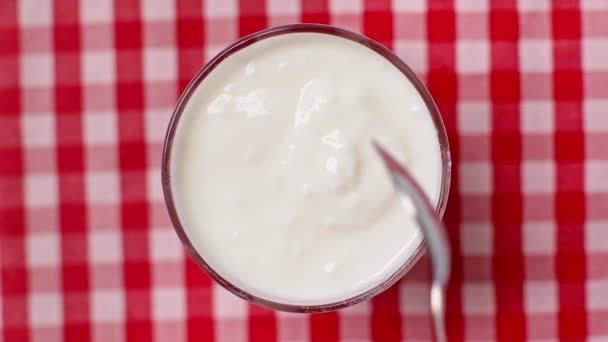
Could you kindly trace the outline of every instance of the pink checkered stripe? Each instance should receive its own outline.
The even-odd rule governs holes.
[[[608,118],[605,113],[608,102],[608,3],[602,0],[556,1],[504,1],[474,0],[422,1],[323,0],[185,1],[4,0],[0,5],[0,193],[0,341],[123,340],[307,341],[430,340],[428,303],[428,260],[423,259],[398,285],[371,301],[335,313],[311,316],[276,313],[249,305],[212,283],[185,255],[166,216],[159,182],[161,145],[169,115],[180,91],[203,62],[240,36],[270,26],[302,21],[330,23],[368,35],[393,49],[426,81],[444,116],[454,155],[453,189],[445,219],[454,249],[454,275],[448,291],[448,326],[451,341],[471,340],[534,341],[608,340],[608,267],[608,180]]]

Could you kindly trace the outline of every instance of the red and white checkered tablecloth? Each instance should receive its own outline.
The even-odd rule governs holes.
[[[328,23],[363,33],[393,49],[422,77],[439,105],[450,138],[453,160],[452,188],[445,220],[453,248],[453,276],[448,291],[447,319],[450,341],[608,341],[608,0],[436,0],[301,0],[0,0],[0,341],[219,341],[427,341],[430,337],[428,262],[425,258],[398,284],[373,300],[338,312],[319,315],[299,315],[274,312],[247,304],[212,282],[185,253],[170,224],[162,196],[160,178],[161,147],[170,114],[181,91],[203,63],[236,38],[269,26],[298,22]]]

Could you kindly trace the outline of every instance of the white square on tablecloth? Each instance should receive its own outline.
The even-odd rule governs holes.
[[[174,48],[148,48],[144,49],[144,79],[147,81],[172,81],[176,79],[177,74],[176,65],[177,65],[176,58],[176,52]]]
[[[112,84],[115,80],[115,53],[111,50],[101,50],[99,51],[85,51],[82,53],[83,69],[83,81],[85,85],[96,84]]]
[[[367,341],[371,340],[371,330],[368,322],[370,321],[371,313],[371,301],[365,301],[338,311],[339,319],[339,329],[340,327],[339,335],[346,341]]]
[[[119,204],[120,200],[120,177],[117,171],[90,171],[85,173],[86,193],[87,202],[93,204]]]
[[[478,314],[487,315],[495,313],[495,293],[493,284],[486,282],[465,282],[462,287],[463,313],[470,315],[474,315]]]
[[[86,111],[83,116],[84,142],[89,145],[116,145],[118,142],[118,131],[117,114],[112,111]]]
[[[551,10],[551,0],[521,0],[517,2],[517,7],[519,11],[526,12],[532,12],[547,11]]]
[[[58,234],[54,232],[47,232],[43,233],[33,233],[27,234],[25,239],[26,245],[26,264],[30,267],[40,267],[59,268],[61,261],[61,252],[60,240]]]
[[[608,341],[608,334],[593,334],[592,331],[586,339],[586,342],[604,342]],[[547,341],[548,342],[552,342],[555,340],[550,340],[552,341]],[[545,342],[546,341],[541,341],[541,342]]]
[[[113,1],[85,0],[80,0],[79,4],[80,14],[80,19],[83,24],[88,25],[100,23],[109,23],[113,21],[114,12]]]
[[[279,16],[292,15],[299,16],[301,12],[300,2],[296,1],[272,0],[267,0],[266,7],[266,12],[268,16]]]
[[[183,260],[183,255],[182,251],[183,247],[177,236],[177,235],[173,229],[169,227],[156,227],[150,230],[150,241],[151,257],[154,262],[175,262]]]
[[[174,2],[170,1],[162,0],[142,0],[141,4],[142,10],[142,15],[144,20],[152,21],[157,20],[173,20],[175,17],[175,6]]]
[[[155,287],[152,291],[153,318],[157,320],[182,320],[185,316],[185,296],[183,288],[173,287]]]
[[[16,2],[18,6],[19,24],[22,28],[31,27],[49,26],[52,24],[53,16],[53,1],[45,0],[21,0]],[[10,10],[9,8],[5,8],[4,11]]]
[[[248,321],[246,318],[242,319],[219,319],[213,316],[214,342],[247,342],[251,340],[249,337]]]
[[[597,38],[582,38],[582,55],[583,61],[582,66],[585,71],[608,71],[608,38]]]
[[[46,330],[51,331],[55,330],[61,327],[64,322],[63,302],[62,293],[60,292],[34,292],[29,295],[29,328],[33,335],[37,332]],[[42,336],[32,336],[32,341],[54,341],[53,337],[46,335],[44,339],[40,338]]]
[[[585,169],[585,191],[588,193],[603,193],[608,191],[608,161],[600,160],[589,160],[584,163]]]
[[[331,15],[350,14],[360,14],[363,10],[363,0],[329,0],[329,11]]]
[[[392,6],[392,11],[400,13],[421,13],[427,11],[427,5],[426,1],[413,0],[398,0],[391,2]]]
[[[26,115],[21,117],[21,122],[22,142],[24,146],[28,148],[35,147],[51,147],[55,145],[56,141],[56,135],[55,116],[51,113],[38,113],[34,115]]]
[[[493,226],[489,223],[468,223],[466,222],[461,225],[460,231],[461,253],[466,256],[490,256],[493,252]]]
[[[597,10],[608,10],[608,2],[604,0],[581,0],[580,3],[581,9],[588,10],[596,9]]]
[[[126,330],[124,327],[124,322],[109,322],[97,323],[92,325],[91,336],[92,342],[124,341],[126,341]],[[158,339],[155,340],[158,341]]]
[[[152,168],[147,170],[146,174],[147,180],[147,188],[148,200],[162,202],[164,199],[163,191],[161,181],[160,183],[161,177],[161,172],[160,168]]]
[[[584,128],[587,133],[592,132],[601,132],[608,133],[608,99],[585,99],[583,103],[583,112]]]
[[[222,45],[209,45],[205,50],[205,60],[209,61],[210,60],[213,58],[226,47]]]
[[[488,72],[489,68],[490,51],[489,50],[489,42],[482,40],[460,40],[456,42],[456,63],[458,72],[464,74],[483,74]]]
[[[169,120],[173,111],[173,107],[165,107],[161,108],[156,108],[152,110],[146,110],[145,115],[146,124],[145,125],[145,134],[146,142],[151,143],[157,142],[161,144],[164,140]]]
[[[27,53],[21,55],[21,83],[24,88],[37,87],[51,87],[54,85],[55,77],[55,68],[53,55],[49,53]]]
[[[309,317],[300,314],[276,311],[277,325],[277,341],[297,341],[302,340],[309,341]]]
[[[56,207],[58,203],[58,182],[57,175],[48,173],[43,173],[39,174],[25,174],[25,202],[27,207]]]
[[[458,101],[458,113],[457,117],[458,121],[458,131],[462,134],[489,134],[491,130],[491,113],[490,104],[486,101]]]
[[[492,169],[490,162],[478,161],[462,161],[459,165],[459,183],[461,194],[490,194],[493,189],[492,178],[493,180]]]
[[[604,279],[587,279],[586,284],[586,300],[587,308],[593,310],[599,310],[604,311],[608,310],[608,280]]]
[[[523,133],[542,134],[548,134],[553,132],[555,124],[554,121],[554,106],[552,101],[544,100],[521,100],[521,128]]]
[[[488,11],[489,7],[488,2],[490,0],[456,0],[455,3],[456,12],[484,12]],[[537,0],[532,0],[535,1]]]
[[[103,323],[123,322],[125,317],[125,295],[122,289],[117,288],[115,289],[96,289],[92,290],[91,311],[91,318],[94,322]]]
[[[608,252],[608,220],[589,220],[585,225],[585,251],[592,253],[595,252],[604,253]]]
[[[370,326],[366,323],[370,321],[371,309],[371,301],[365,301],[343,309],[338,311],[338,318],[341,330],[341,338],[345,341],[369,341],[371,335]],[[299,335],[302,340],[310,333],[307,322],[305,321],[302,323],[306,324],[306,333]],[[293,319],[297,319],[297,317],[293,317]]]
[[[207,18],[236,18],[238,15],[238,1],[213,0],[206,0],[204,3],[205,7],[204,9],[204,13]]]
[[[553,281],[529,281],[524,282],[525,309],[527,314],[550,313],[554,312],[557,308],[557,296],[556,283]]]
[[[523,72],[551,72],[553,69],[553,53],[552,42],[547,39],[529,39],[523,38],[519,40],[519,60],[520,70]]]
[[[213,19],[208,19],[205,23],[204,35],[205,39],[205,51],[195,50],[191,50],[189,53],[196,52],[197,58],[199,53],[204,52],[204,56],[206,57],[206,61],[210,60],[213,57],[220,51],[224,49],[239,38],[239,22],[236,20],[225,18],[217,18]],[[210,49],[213,52],[206,51]]]
[[[123,262],[123,255],[122,250],[123,246],[122,239],[122,235],[120,231],[116,229],[109,229],[107,230],[92,230],[87,233],[88,245],[88,254],[89,262],[93,264],[118,264]]]
[[[553,161],[545,160],[535,161],[537,160],[524,160],[522,167],[522,177],[523,175],[522,184],[523,192],[527,194],[554,194],[556,186],[555,181],[555,165]]]
[[[153,331],[154,341],[166,341],[170,342],[189,341],[204,341],[201,339],[195,339],[191,337],[187,338],[188,334],[188,325],[187,320],[173,320],[169,321],[165,320],[166,321],[155,321],[153,327]],[[215,334],[216,330],[216,324],[213,327],[214,332],[214,336],[213,340],[218,342]]]
[[[427,43],[425,41],[397,40],[394,44],[394,51],[417,75],[425,74],[428,69]]]
[[[553,255],[556,250],[556,241],[555,243],[556,230],[555,223],[548,221],[533,221],[531,222],[524,222],[522,226],[522,245],[523,253],[527,255],[541,255],[546,256]]]
[[[428,314],[430,310],[428,298],[430,292],[430,288],[428,284],[423,282],[419,283],[405,282],[399,286],[400,297],[400,312],[407,314]]]
[[[217,319],[240,319],[244,320],[247,318],[248,308],[246,302],[222,287],[218,284],[214,283],[212,288],[213,300],[212,299],[213,307],[213,316]]]
[[[29,322],[34,327],[51,327],[60,326],[63,322],[63,305],[62,294],[57,292],[47,292],[41,293],[37,292],[29,293]]]

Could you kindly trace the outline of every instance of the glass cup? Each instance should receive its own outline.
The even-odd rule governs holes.
[[[176,232],[187,251],[201,268],[213,279],[226,289],[238,296],[252,303],[276,310],[303,313],[317,313],[341,309],[371,298],[387,289],[405,275],[418,260],[425,250],[422,240],[416,248],[414,253],[385,281],[364,292],[342,301],[318,305],[305,306],[278,302],[258,297],[243,290],[226,280],[211,267],[193,246],[186,233],[178,215],[173,197],[171,182],[171,170],[170,165],[173,142],[177,126],[188,101],[198,86],[228,56],[261,40],[275,36],[296,33],[318,33],[331,35],[350,40],[365,46],[385,58],[397,68],[414,86],[424,101],[432,118],[437,132],[442,162],[442,175],[440,193],[436,209],[438,217],[443,217],[447,202],[450,184],[451,162],[448,139],[442,119],[438,109],[428,90],[411,69],[398,57],[389,50],[371,39],[353,32],[333,26],[316,24],[294,24],[270,28],[244,37],[231,44],[212,59],[195,75],[180,97],[170,120],[164,144],[162,160],[162,183],[165,200],[172,223]]]

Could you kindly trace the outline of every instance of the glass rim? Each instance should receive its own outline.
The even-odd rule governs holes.
[[[304,313],[317,313],[336,310],[353,305],[371,298],[387,289],[394,284],[408,272],[426,250],[422,239],[410,257],[387,279],[373,287],[361,293],[341,301],[317,305],[305,305],[282,303],[255,296],[233,284],[223,277],[210,266],[198,252],[189,239],[181,222],[175,205],[171,183],[171,160],[172,148],[176,130],[184,110],[189,100],[197,88],[210,73],[225,59],[231,55],[261,40],[285,34],[298,33],[316,33],[332,35],[353,41],[369,48],[385,58],[399,70],[414,86],[424,101],[431,116],[436,129],[440,148],[442,168],[442,177],[439,198],[436,205],[436,213],[442,219],[446,207],[449,193],[451,173],[451,158],[447,133],[439,111],[431,95],[426,87],[416,75],[402,60],[391,51],[372,39],[348,30],[329,25],[315,24],[289,24],[270,28],[249,35],[239,39],[221,51],[198,71],[183,91],[171,116],[167,130],[163,147],[161,167],[161,175],[164,198],[173,227],[184,247],[197,264],[201,268],[215,281],[232,293],[252,303],[272,309],[289,312]]]

